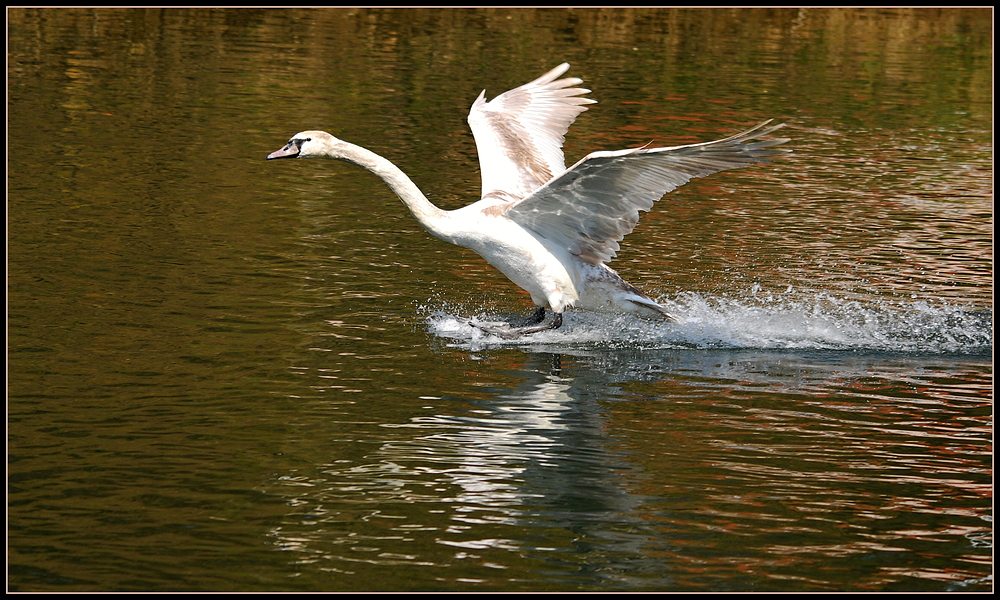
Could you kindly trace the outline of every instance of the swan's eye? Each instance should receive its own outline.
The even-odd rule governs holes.
[[[307,138],[303,141],[307,142],[311,142],[311,138]]]

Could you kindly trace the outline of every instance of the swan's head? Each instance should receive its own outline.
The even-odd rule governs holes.
[[[308,158],[324,156],[331,156],[335,147],[342,142],[330,134],[322,131],[304,131],[294,135],[283,148],[269,154],[267,160],[283,158]]]

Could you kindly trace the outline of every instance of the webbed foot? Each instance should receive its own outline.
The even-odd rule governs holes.
[[[527,325],[515,327],[507,323],[498,322],[482,323],[469,322],[472,326],[491,334],[506,339],[516,339],[523,336],[543,331],[558,329],[563,323],[562,313],[554,313],[552,320],[544,322],[545,307],[540,307],[527,321]]]

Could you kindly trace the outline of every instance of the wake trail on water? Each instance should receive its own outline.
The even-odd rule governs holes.
[[[655,321],[635,316],[567,310],[562,328],[529,335],[513,340],[501,339],[471,325],[469,321],[493,321],[525,315],[502,314],[464,307],[444,306],[423,309],[430,332],[435,336],[451,339],[460,346],[584,345],[617,348],[704,348],[811,349],[895,352],[982,354],[992,352],[993,318],[991,308],[939,304],[921,300],[877,299],[867,300],[841,299],[825,294],[802,296],[791,294],[762,297],[753,293],[741,298],[688,293],[659,302],[678,318],[679,323]]]

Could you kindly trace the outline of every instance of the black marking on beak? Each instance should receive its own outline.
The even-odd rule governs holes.
[[[283,158],[296,158],[299,156],[301,144],[307,140],[295,139],[293,138],[281,149],[271,153],[267,156],[267,160]]]

